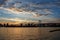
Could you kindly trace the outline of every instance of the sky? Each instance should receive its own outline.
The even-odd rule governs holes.
[[[38,22],[40,19],[42,23],[60,23],[60,0],[0,0],[0,22],[3,22],[1,23],[6,22]]]

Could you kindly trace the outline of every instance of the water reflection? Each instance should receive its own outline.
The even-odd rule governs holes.
[[[45,28],[41,27],[41,28],[38,27],[34,28],[36,27],[32,28],[18,28],[20,27],[15,28],[9,27],[11,28],[6,27],[8,28],[4,27],[1,27],[0,30],[0,40],[53,40],[55,38],[60,38],[59,33],[60,35],[60,32],[56,32],[50,33],[49,30],[57,29],[59,28],[51,28],[47,27]],[[56,35],[56,36],[55,37],[55,35]],[[58,35],[58,36],[57,37],[57,35]]]
[[[11,39],[10,40],[22,39],[26,39],[26,40],[30,38],[30,39],[34,38],[32,39],[37,38],[38,38],[39,32],[39,28],[0,28],[0,36],[1,34],[0,39],[4,39],[3,38],[7,40]]]

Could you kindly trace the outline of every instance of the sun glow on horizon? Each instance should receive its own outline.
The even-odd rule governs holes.
[[[9,23],[10,24],[15,24],[26,23],[31,23],[34,22],[32,23],[36,22],[37,24],[38,21],[27,20],[25,19],[26,20],[15,18],[16,19],[11,18],[7,19],[9,18],[1,18],[1,20],[8,20],[6,21],[0,22],[0,23],[5,24]]]

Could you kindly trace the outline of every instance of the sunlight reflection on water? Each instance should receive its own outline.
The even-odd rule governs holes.
[[[6,27],[2,27],[0,28],[0,40],[52,40],[54,37],[56,35],[57,36],[57,34],[60,34],[60,32],[55,33],[55,32],[52,33],[49,32],[49,30],[58,29],[58,28],[45,27],[45,28],[44,27],[41,27],[39,28],[39,27],[33,27],[33,28],[32,27],[25,27],[25,28],[23,27],[23,28],[15,27],[13,28],[13,27],[8,27],[6,28]],[[60,36],[58,35],[59,38]],[[53,37],[53,38],[52,37]],[[57,37],[56,37],[57,38]]]

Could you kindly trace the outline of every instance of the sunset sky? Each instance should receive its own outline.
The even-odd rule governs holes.
[[[0,0],[0,21],[1,23],[6,22],[38,22],[36,21],[41,20],[43,24],[44,23],[58,23],[59,22],[60,24],[60,0]]]

